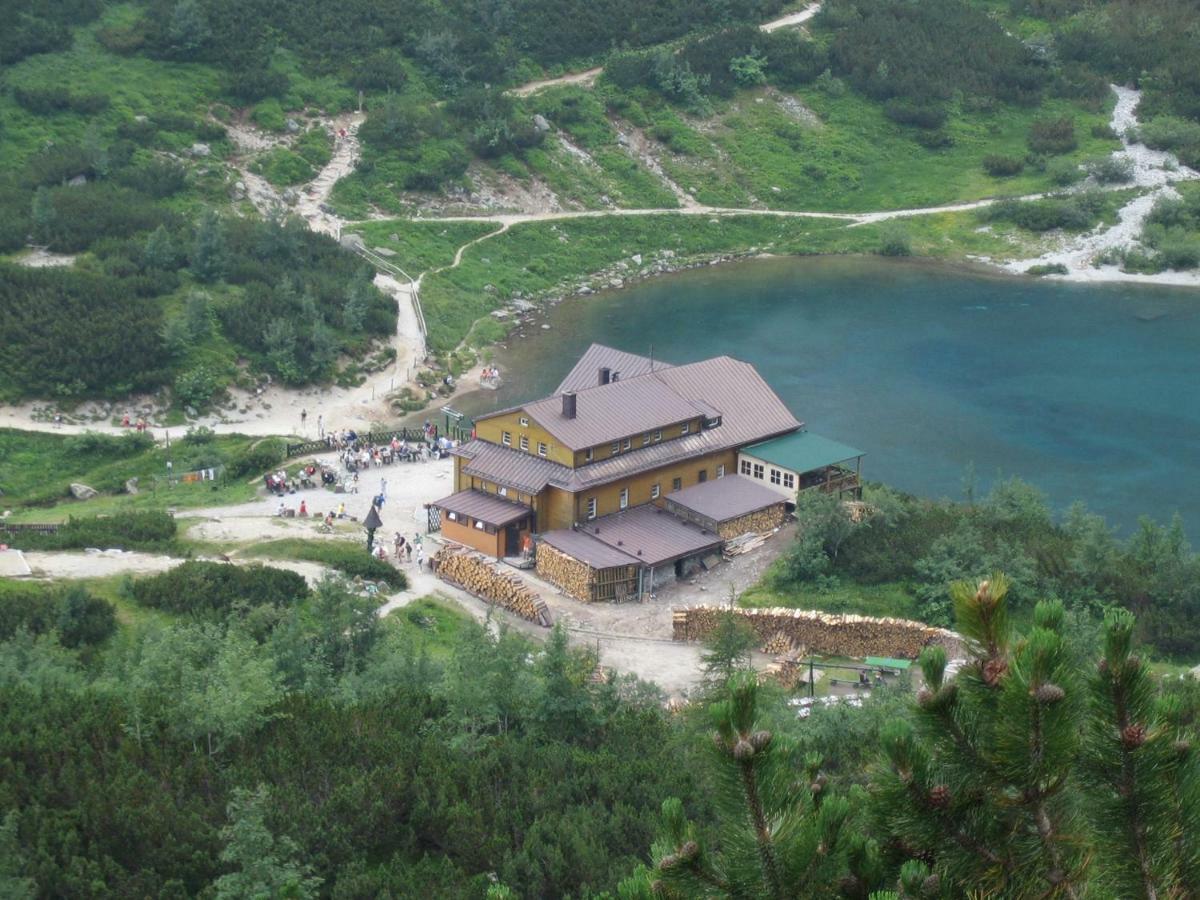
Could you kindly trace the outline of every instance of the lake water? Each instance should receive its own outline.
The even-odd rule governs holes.
[[[502,390],[465,396],[457,406],[473,414],[549,393],[591,340],[680,364],[723,353],[752,362],[809,429],[864,450],[863,476],[918,494],[962,498],[965,473],[973,466],[980,492],[999,476],[1018,475],[1043,489],[1058,509],[1079,498],[1126,532],[1143,513],[1164,521],[1179,510],[1196,542],[1200,533],[1200,292],[1165,288],[1080,285],[992,276],[950,267],[860,258],[763,260],[693,271],[618,291],[564,302],[547,315],[548,331],[535,325],[498,356],[506,378]]]

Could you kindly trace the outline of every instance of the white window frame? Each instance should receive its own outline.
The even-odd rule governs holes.
[[[745,458],[740,461],[740,473],[744,475],[750,475],[751,471],[751,462]]]
[[[547,445],[543,442],[538,442],[537,448],[537,452],[538,456],[543,457],[548,457],[548,449]]]
[[[527,452],[529,451],[529,439],[527,435],[521,435],[519,438],[519,446],[520,450]]]
[[[642,446],[644,447],[650,444],[651,440],[651,434],[648,432],[642,435]]]
[[[657,429],[654,433],[653,438],[654,442],[660,442],[662,439],[662,431]]]
[[[597,516],[597,498],[593,496],[586,498],[585,504],[585,515],[588,520],[594,520]]]
[[[716,478],[719,479],[725,477],[725,464],[718,464],[716,470]]]
[[[685,422],[681,424],[680,432],[681,436],[689,434],[690,430],[690,422]]]
[[[621,489],[619,496],[619,508],[622,510],[627,509],[629,505],[629,489],[627,487]]]
[[[611,455],[615,455],[619,454],[621,446],[619,441],[614,441],[611,446]]]
[[[594,452],[593,448],[587,448],[585,451],[585,462],[592,462],[594,458]]]
[[[521,427],[529,427],[529,421],[528,417],[519,417],[519,423]]]
[[[752,477],[759,480],[763,480],[765,467],[764,464],[754,463],[753,466],[753,472]]]
[[[770,470],[769,476],[770,483],[774,485],[782,485],[782,474],[778,468],[772,467]]]
[[[651,488],[651,499],[658,499],[661,494],[661,488],[660,483],[654,483]]]
[[[508,492],[506,487],[502,486],[497,486],[497,495],[499,496],[506,497]]]
[[[448,519],[451,521],[457,521],[458,519],[457,513],[453,511],[449,511],[447,514]]]
[[[623,444],[623,450],[627,451],[631,450],[632,446],[632,438],[625,438]]]
[[[672,481],[672,492],[678,491],[682,489],[682,477],[675,477]]]
[[[796,485],[796,477],[793,473],[787,472],[783,472],[783,487],[790,489],[794,489]]]
[[[512,443],[512,436],[510,432],[506,431],[502,431],[502,444],[505,446],[511,447]]]

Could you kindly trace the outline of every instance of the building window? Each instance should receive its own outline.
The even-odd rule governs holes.
[[[451,511],[447,513],[447,515],[449,520],[453,521],[457,521],[458,516],[456,512]]]
[[[519,417],[519,423],[521,427],[529,427],[529,419],[526,417]]]
[[[764,465],[759,463],[754,463],[752,474],[754,478],[761,480],[764,476]]]
[[[690,423],[685,422],[681,425],[680,434],[683,435],[687,435],[690,430]]]
[[[651,488],[651,499],[658,499],[660,496],[660,483],[654,483]]]
[[[502,486],[497,486],[497,494],[500,496],[507,497],[507,488]]]
[[[521,435],[519,438],[519,446],[522,451],[528,452],[529,448],[529,438],[525,435]]]
[[[510,432],[506,431],[502,431],[502,444],[505,446],[511,446],[512,440]]]
[[[701,469],[698,473],[698,482],[703,483],[708,480],[708,476],[707,469]]]
[[[716,471],[716,477],[719,479],[725,476],[725,464],[718,464]]]
[[[654,442],[660,442],[662,438],[662,434],[661,430],[655,430],[653,437]]]
[[[485,523],[480,520],[475,520],[474,527],[479,530],[485,530]]]
[[[586,516],[589,520],[597,518],[597,501],[595,497],[589,497],[586,501]]]
[[[592,448],[588,448],[585,452],[585,462],[592,462],[594,457],[594,452]]]
[[[629,504],[629,492],[628,488],[624,488],[620,491],[619,500],[619,508],[623,510],[627,508]]]
[[[625,438],[623,445],[623,449],[627,451],[631,449],[632,445],[632,441],[631,438]]]
[[[740,473],[744,475],[750,475],[751,471],[751,464],[749,460],[744,459],[740,461]]]
[[[778,485],[782,483],[782,479],[780,471],[774,467],[770,471],[770,484]]]
[[[673,492],[681,490],[682,485],[682,479],[679,477],[675,477],[672,482],[672,490]]]
[[[785,472],[783,475],[783,484],[785,488],[791,489],[795,488],[795,474]]]
[[[548,454],[548,449],[546,444],[542,442],[538,442],[537,449],[538,455],[545,458]]]
[[[651,433],[645,433],[642,437],[642,447],[649,445],[651,441]]]
[[[611,446],[611,455],[617,455],[620,451],[620,442],[616,440]]]

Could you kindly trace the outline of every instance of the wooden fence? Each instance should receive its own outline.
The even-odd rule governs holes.
[[[420,443],[425,441],[425,436],[423,430],[419,428],[401,428],[396,430],[375,432],[357,433],[357,444],[377,444],[388,443],[394,438],[406,441]],[[318,439],[287,445],[287,458],[313,453],[329,452],[334,449],[326,439]]]
[[[42,523],[10,524],[0,521],[0,532],[18,533],[19,532],[29,532],[51,534],[57,533],[61,527],[61,523]]]

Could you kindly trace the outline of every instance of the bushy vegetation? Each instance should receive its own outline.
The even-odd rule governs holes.
[[[235,610],[245,612],[260,606],[290,607],[309,597],[309,590],[303,576],[287,570],[266,566],[237,566],[226,563],[187,561],[164,573],[133,581],[132,598],[142,606],[203,618],[224,618]]]
[[[1138,614],[1138,639],[1164,654],[1195,655],[1200,649],[1200,556],[1191,551],[1178,518],[1166,527],[1144,518],[1135,533],[1121,541],[1101,518],[1076,504],[1056,523],[1039,491],[1016,479],[999,483],[986,498],[976,503],[923,500],[878,487],[865,497],[873,513],[860,525],[854,525],[834,498],[811,492],[802,493],[797,510],[800,538],[774,570],[776,597],[787,594],[788,587],[806,585],[822,590],[835,590],[841,585],[900,585],[899,603],[910,597],[916,604],[899,611],[930,623],[949,625],[953,618],[948,584],[956,580],[979,578],[996,569],[1007,573],[1010,612],[1024,621],[1039,598],[1060,598],[1069,610],[1085,614],[1119,606]]]
[[[0,641],[8,641],[20,632],[38,636],[54,632],[62,646],[73,649],[103,644],[117,629],[115,606],[102,598],[94,596],[78,585],[62,588],[41,584],[6,582],[0,584]]]
[[[63,550],[91,548],[137,550],[163,550],[170,546],[176,535],[176,523],[173,516],[163,511],[132,511],[106,516],[70,518],[53,533],[17,531],[6,535],[6,542],[18,548],[36,550]]]
[[[1138,239],[1144,250],[1127,251],[1122,261],[1126,270],[1154,272],[1170,269],[1189,270],[1200,267],[1200,191],[1189,185],[1182,185],[1180,198],[1163,197],[1156,202]]]
[[[252,555],[278,559],[296,559],[319,563],[350,577],[382,582],[395,589],[402,590],[408,586],[408,580],[404,572],[368,553],[363,542],[335,541],[319,541],[300,539],[283,539],[255,544],[249,551]]]
[[[1057,229],[1083,231],[1092,228],[1105,214],[1113,212],[1113,202],[1110,196],[1097,191],[1086,192],[1038,200],[1019,201],[1015,200],[998,202],[980,211],[980,217],[985,221],[1009,222],[1030,231],[1041,232]]]

